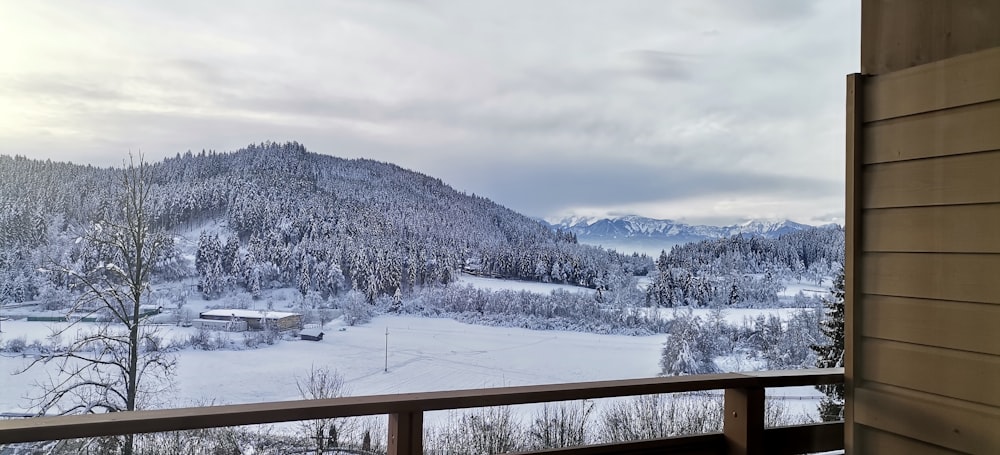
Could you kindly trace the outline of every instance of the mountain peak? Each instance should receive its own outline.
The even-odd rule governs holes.
[[[553,227],[561,227],[588,226],[602,219],[601,217],[585,216],[580,216],[572,215],[574,216],[556,217],[550,217],[543,219],[544,222]]]
[[[752,219],[742,223],[725,226],[687,224],[667,219],[657,219],[633,215],[603,218],[576,216],[565,217],[549,223],[551,227],[567,230],[575,234],[581,242],[606,245],[632,242],[655,243],[666,245],[729,237],[733,235],[752,235],[773,238],[785,234],[814,227],[788,220],[776,219]]]

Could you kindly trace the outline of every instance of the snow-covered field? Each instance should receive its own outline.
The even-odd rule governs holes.
[[[170,401],[177,405],[205,403],[239,403],[299,399],[294,378],[304,375],[313,365],[335,368],[344,376],[353,395],[361,395],[551,383],[655,376],[662,336],[638,337],[597,335],[571,332],[540,331],[467,325],[450,320],[413,317],[380,317],[363,326],[340,328],[339,321],[328,324],[324,340],[317,342],[292,340],[253,350],[227,351],[203,351],[188,349],[180,352],[176,396]],[[4,381],[0,411],[18,411],[22,409],[21,391],[28,389],[35,372],[12,376],[11,372],[22,366],[26,360],[6,353],[0,360]],[[3,324],[3,338],[26,336],[29,341],[47,336],[49,323],[9,321]],[[165,327],[167,334],[180,335],[193,329]],[[389,333],[388,373],[385,369],[386,328]]]
[[[832,280],[828,278],[824,278],[820,284],[813,282],[794,281],[785,283],[785,289],[777,294],[781,297],[793,297],[800,292],[807,296],[821,296],[829,294],[832,284]]]
[[[637,337],[491,327],[464,324],[447,319],[383,316],[363,326],[346,327],[338,320],[328,324],[322,342],[285,340],[274,345],[251,350],[200,351],[189,348],[179,352],[179,367],[175,378],[176,390],[167,400],[170,406],[245,403],[300,399],[294,382],[313,366],[334,368],[343,375],[352,395],[364,395],[647,377],[656,376],[663,335]],[[26,404],[22,396],[43,371],[32,370],[25,374],[12,375],[29,360],[6,352],[0,358],[0,374],[3,379],[0,397],[0,412],[21,412]],[[43,339],[50,333],[51,323],[19,321],[4,321],[0,341],[23,336],[29,341]],[[793,415],[814,413],[816,392],[809,387],[777,391],[773,394],[809,398],[788,400]],[[169,337],[189,336],[195,329],[164,325],[163,333]],[[385,356],[388,329],[388,372]]]
[[[453,320],[403,316],[381,316],[362,326],[347,327],[339,318],[326,324],[324,340],[317,342],[285,339],[274,345],[255,349],[205,351],[189,348],[179,351],[174,392],[160,401],[171,407],[207,404],[231,404],[300,399],[295,380],[306,375],[311,367],[327,367],[341,372],[351,395],[365,395],[650,377],[658,374],[660,353],[665,336],[627,336],[558,331],[540,331],[464,324]],[[35,368],[23,374],[12,374],[26,365],[29,359],[9,352],[0,354],[0,412],[24,412],[28,402],[22,397],[45,372]],[[65,327],[67,323],[31,322],[21,319],[27,314],[43,314],[31,307],[5,308],[4,313],[14,319],[1,322],[0,345],[22,336],[29,344],[37,339],[45,345],[52,330]],[[590,293],[589,289],[566,285],[511,281],[463,275],[458,281],[482,289],[504,289],[548,293],[556,289]],[[768,395],[783,396],[792,416],[814,415],[819,393],[809,387],[773,390]],[[733,325],[761,315],[776,314],[786,321],[797,309],[756,309],[741,308],[723,310],[720,316]],[[297,293],[294,289],[269,290],[261,300],[253,301],[253,308],[271,303],[276,311],[292,311]],[[717,366],[728,371],[758,369],[760,365],[735,355],[717,358]],[[186,340],[198,331],[194,328],[163,324],[159,334],[166,339]],[[206,301],[192,295],[183,309],[195,315],[206,309],[236,302]],[[713,315],[713,310],[700,308],[685,310],[706,319]],[[243,333],[227,334],[238,345],[242,345]],[[672,318],[675,310],[658,309],[663,318]],[[175,322],[176,315],[165,314],[157,320]]]

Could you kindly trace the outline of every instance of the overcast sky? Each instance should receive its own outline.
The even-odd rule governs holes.
[[[723,225],[751,218],[786,218],[812,223],[844,220],[844,75],[859,70],[859,2],[804,0],[500,1],[470,0],[235,2],[208,1],[130,2],[38,2],[0,0],[0,153],[100,165],[119,165],[128,152],[140,149],[150,161],[190,150],[232,151],[253,142],[296,140],[317,153],[388,161],[439,178],[462,191],[482,195],[530,216],[633,214]]]

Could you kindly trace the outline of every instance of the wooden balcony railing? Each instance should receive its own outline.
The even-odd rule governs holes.
[[[0,444],[187,430],[354,416],[389,415],[388,446],[390,455],[413,455],[422,453],[424,412],[468,408],[724,389],[724,432],[719,433],[551,450],[542,453],[569,454],[671,453],[685,454],[786,454],[838,450],[844,447],[842,422],[764,429],[764,388],[770,388],[840,383],[844,381],[843,369],[832,369],[772,371],[639,379],[369,396],[169,409],[99,414],[47,417],[0,421]]]

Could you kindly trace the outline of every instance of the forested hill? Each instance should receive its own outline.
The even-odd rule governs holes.
[[[661,306],[694,305],[775,304],[778,300],[778,293],[788,281],[808,281],[821,285],[824,279],[836,276],[844,261],[844,230],[837,225],[795,231],[773,238],[758,236],[735,235],[725,239],[707,240],[674,246],[669,253],[663,252],[656,262],[657,275],[647,290],[647,297],[651,303]]]
[[[484,198],[460,193],[437,179],[390,164],[362,159],[350,160],[312,153],[297,143],[264,143],[229,153],[185,153],[151,165],[153,216],[166,232],[190,234],[201,226],[226,226],[200,236],[194,265],[177,249],[159,272],[167,278],[198,274],[206,296],[218,295],[230,288],[243,288],[255,294],[262,288],[290,285],[328,295],[354,288],[370,297],[407,291],[414,286],[450,281],[456,271],[465,269],[502,277],[552,281],[596,287],[609,273],[627,273],[650,266],[650,260],[576,244],[574,236],[561,233]],[[46,284],[32,272],[47,258],[60,257],[72,262],[87,254],[74,250],[73,238],[106,209],[117,187],[115,170],[0,155],[0,275],[0,292],[15,300],[31,299]]]

